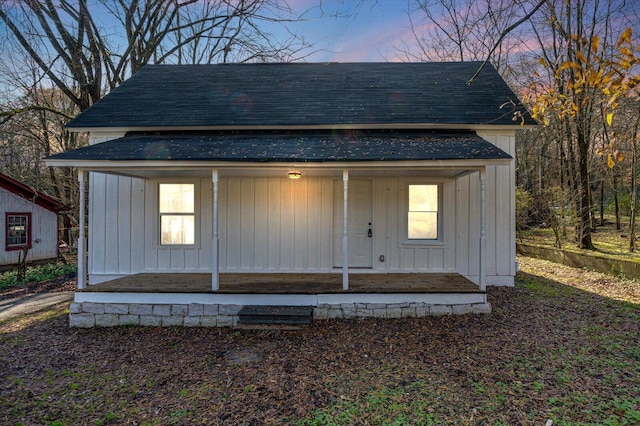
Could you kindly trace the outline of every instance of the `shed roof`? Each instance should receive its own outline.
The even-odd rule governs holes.
[[[525,112],[516,96],[493,67],[489,63],[470,85],[466,83],[480,66],[480,62],[448,62],[444,63],[276,63],[197,65],[147,65],[100,101],[68,123],[67,127],[79,130],[102,128],[146,129],[197,128],[266,128],[349,126],[356,128],[413,125],[514,125],[513,114],[515,110]],[[526,114],[525,124],[536,124]]]
[[[228,132],[133,134],[117,139],[50,156],[47,160],[62,161],[127,161],[150,160],[193,161],[277,162],[393,161],[495,159],[511,159],[510,155],[478,136],[473,132],[452,132],[425,131],[421,132],[363,131],[328,132],[282,132],[272,131],[246,133]]]
[[[0,187],[37,205],[55,213],[58,213],[69,208],[55,199],[39,192],[23,183],[4,174],[0,173]]]

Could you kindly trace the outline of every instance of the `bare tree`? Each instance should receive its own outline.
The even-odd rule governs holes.
[[[66,121],[88,108],[146,64],[172,63],[176,64],[257,61],[287,61],[304,58],[308,54],[310,45],[302,38],[287,30],[287,25],[300,19],[294,15],[286,0],[24,0],[18,1],[0,0],[0,38],[5,42],[0,45],[0,88],[10,88],[3,94],[6,99],[0,105],[0,163],[5,171],[58,198],[74,210],[78,194],[77,183],[72,169],[46,169],[41,163],[41,159],[53,153],[78,147],[87,143],[86,136],[68,132],[63,128]]]
[[[530,0],[482,0],[478,1],[460,0],[416,0],[409,3],[410,8],[407,12],[417,49],[406,44],[398,48],[408,60],[451,61],[478,61],[488,59],[503,73],[510,63],[509,57],[511,53],[520,51],[523,29],[518,28],[521,22],[513,25],[517,18],[525,18],[538,9],[540,0],[534,2]]]
[[[303,57],[309,44],[290,32],[285,40],[279,41],[273,37],[274,28],[296,20],[285,0],[239,0],[231,2],[224,0],[104,0],[90,2],[86,0],[24,0],[20,2],[3,2],[0,8],[0,19],[6,26],[6,36],[16,53],[12,59],[14,66],[24,57],[31,59],[22,68],[23,73],[35,65],[42,79],[49,81],[64,93],[82,112],[147,63],[177,63],[241,61],[291,60]],[[106,13],[112,17],[108,24],[97,20]]]

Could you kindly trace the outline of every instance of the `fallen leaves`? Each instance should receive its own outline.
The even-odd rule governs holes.
[[[536,259],[522,258],[517,288],[489,288],[493,314],[406,319],[322,320],[298,331],[128,327],[80,330],[69,329],[66,315],[39,321],[20,331],[0,331],[0,423],[51,424],[301,424],[457,424],[512,424],[533,425],[583,422],[590,423],[632,423],[640,414],[640,339],[637,329],[640,316],[638,283],[557,265]]]

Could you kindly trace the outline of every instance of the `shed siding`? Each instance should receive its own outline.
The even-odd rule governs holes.
[[[16,195],[0,187],[0,265],[8,265],[17,263],[20,251],[5,251],[6,233],[5,212],[31,213],[31,240],[32,245],[27,257],[28,262],[29,261],[57,258],[57,247],[58,243],[57,234],[58,229],[57,214],[41,207]]]

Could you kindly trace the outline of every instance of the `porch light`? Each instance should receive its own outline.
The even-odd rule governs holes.
[[[297,171],[289,171],[288,173],[288,177],[291,179],[300,179],[302,175],[301,172]]]

